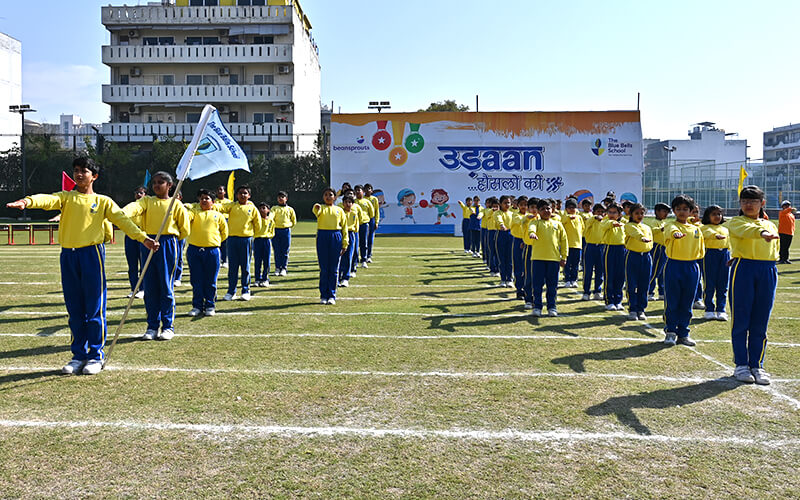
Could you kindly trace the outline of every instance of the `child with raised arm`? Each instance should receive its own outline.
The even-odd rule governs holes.
[[[276,270],[275,276],[286,276],[288,267],[289,255],[291,243],[291,230],[296,224],[296,215],[294,209],[287,205],[288,195],[285,191],[280,191],[277,196],[277,201],[278,205],[272,207],[275,223],[275,235],[273,239],[273,249],[274,253]]]
[[[140,249],[141,244],[135,240],[126,235],[124,239],[124,248],[126,260],[128,268],[128,277],[131,291],[127,296],[129,299],[131,297],[144,263]],[[146,187],[140,186],[134,190],[134,202],[140,199],[146,195]],[[141,217],[130,218],[141,230],[142,224]],[[143,289],[136,292],[136,298],[143,298],[144,294]]]
[[[513,238],[510,231],[513,213],[510,209],[511,201],[511,197],[507,195],[501,195],[499,202],[499,209],[494,213],[496,230],[496,248],[498,264],[498,268],[501,280],[500,287],[513,287],[512,279],[513,267],[512,254],[512,246]]]
[[[627,253],[625,264],[625,274],[627,286],[629,313],[628,318],[634,320],[646,320],[645,310],[647,306],[647,295],[652,264],[651,252],[653,244],[652,229],[643,222],[645,211],[644,206],[638,203],[633,203],[630,208],[630,221],[624,226],[625,238],[625,246]]]
[[[216,205],[218,212],[229,214],[228,225],[229,235],[227,241],[230,266],[228,272],[228,288],[223,300],[230,301],[236,299],[236,290],[240,270],[241,272],[241,299],[247,301],[251,299],[250,288],[250,261],[254,235],[262,230],[264,224],[261,216],[256,206],[250,201],[251,193],[249,186],[243,185],[236,188],[236,201],[229,202]]]
[[[606,309],[610,311],[622,310],[623,289],[625,277],[625,265],[626,249],[624,244],[625,240],[624,223],[620,220],[623,212],[622,207],[613,201],[607,208],[607,218],[600,223],[601,230],[603,234],[603,243],[605,247],[604,265]]]
[[[470,219],[474,212],[472,205],[472,197],[466,197],[464,201],[459,200],[458,202],[462,210],[462,236],[464,251],[465,254],[471,254],[472,252],[471,234],[470,227]]]
[[[319,285],[321,304],[334,305],[338,278],[338,266],[341,255],[346,251],[349,243],[346,217],[343,208],[333,205],[336,197],[334,189],[328,187],[323,192],[324,206],[318,203],[313,206],[312,211],[317,219],[317,231],[316,244],[318,260],[320,270]]]
[[[348,192],[343,196],[341,206],[345,214],[345,219],[348,231],[348,243],[347,248],[340,258],[339,265],[338,285],[341,287],[348,287],[351,276],[352,264],[355,248],[358,244],[359,233],[358,232],[360,219],[359,214],[359,209],[355,204],[355,200],[351,192]]]
[[[764,219],[765,193],[756,186],[745,186],[740,193],[740,215],[732,218],[728,224],[730,235],[733,261],[730,282],[730,299],[732,322],[731,336],[735,366],[734,376],[738,381],[765,385],[771,384],[770,375],[763,369],[769,319],[774,302],[778,276],[776,262],[779,252],[778,244],[779,234],[773,223]]]
[[[143,280],[145,291],[144,299],[147,316],[147,328],[141,340],[171,340],[175,334],[173,325],[175,304],[174,291],[174,274],[177,266],[178,252],[178,240],[187,237],[189,230],[189,220],[183,205],[176,202],[167,216],[171,201],[169,193],[173,185],[173,178],[169,173],[161,171],[155,173],[151,179],[151,186],[155,196],[146,196],[125,207],[124,212],[129,216],[141,215],[143,220],[143,229],[150,237],[154,237],[161,227],[162,221],[166,220],[159,242],[161,250],[153,255]],[[143,259],[147,259],[147,249],[142,247]]]
[[[697,345],[689,336],[690,331],[689,326],[692,316],[692,305],[700,276],[698,261],[702,256],[704,248],[704,241],[700,228],[692,224],[688,220],[695,203],[691,196],[679,195],[672,200],[671,207],[677,219],[665,225],[664,232],[667,261],[664,272],[665,278],[665,344],[672,346],[678,343],[688,346]]]
[[[730,244],[729,231],[727,227],[723,225],[725,221],[722,208],[717,205],[711,205],[705,209],[702,219],[702,225],[701,229],[706,250],[702,262],[703,274],[705,283],[704,296],[705,311],[704,318],[708,320],[728,321],[728,317],[725,311],[727,297],[729,276]]]
[[[523,240],[523,234],[527,229],[527,224],[528,220],[527,215],[527,196],[521,196],[516,199],[517,205],[517,210],[512,217],[511,227],[512,243],[512,254],[514,285],[516,289],[516,298],[524,300],[525,298],[524,286],[525,282],[525,268],[527,263],[523,258],[523,253],[525,248],[525,244]]]
[[[216,284],[220,266],[220,248],[224,243],[228,235],[228,226],[223,214],[214,209],[213,195],[209,190],[199,189],[197,196],[197,203],[185,205],[190,223],[190,233],[188,237],[186,254],[190,270],[190,281],[192,288],[192,308],[189,312],[189,316],[195,317],[200,315],[215,316]]]
[[[275,233],[274,218],[267,203],[261,202],[258,206],[259,213],[262,219],[262,225],[261,230],[255,233],[254,238],[253,248],[255,272],[255,287],[269,287],[269,275],[271,251],[271,241]]]
[[[531,258],[533,266],[532,273],[533,316],[538,317],[542,316],[542,288],[546,283],[546,300],[548,316],[557,317],[556,301],[558,284],[559,266],[564,268],[568,254],[568,242],[566,232],[563,226],[560,222],[551,219],[553,207],[549,200],[540,200],[537,204],[539,219],[533,219],[529,225],[529,238],[535,241],[531,251]]]
[[[480,199],[477,195],[472,198],[473,210],[469,220],[469,228],[471,233],[470,237],[471,247],[470,247],[473,257],[479,258],[481,253],[481,220],[482,214],[481,212]]]
[[[578,288],[577,284],[583,243],[584,219],[578,212],[578,206],[577,202],[574,198],[570,198],[564,203],[565,210],[561,220],[567,234],[569,251],[566,264],[564,268],[564,286],[568,288]]]
[[[60,210],[59,241],[62,248],[60,256],[61,282],[71,335],[72,359],[61,369],[64,374],[97,374],[102,370],[104,359],[104,349],[107,330],[106,315],[106,304],[105,247],[103,243],[105,237],[104,222],[108,219],[122,229],[125,234],[142,243],[147,249],[158,250],[159,244],[149,237],[107,196],[93,192],[93,183],[98,177],[99,169],[90,158],[80,157],[73,161],[73,178],[77,184],[73,191],[63,191],[49,195],[42,194],[32,195],[5,205],[10,208],[26,209]]]
[[[587,301],[591,299],[596,300],[603,300],[602,294],[604,275],[603,250],[603,230],[601,226],[605,213],[605,206],[599,203],[594,205],[592,217],[587,220],[584,230],[584,237],[586,241],[584,260],[584,272],[583,293],[582,300]],[[592,279],[594,276],[594,287],[592,287]]]
[[[364,188],[360,185],[354,186],[355,202],[359,206],[360,222],[358,232],[358,260],[362,268],[368,268],[368,250],[369,226],[370,220],[374,219],[374,208],[371,202],[365,198]]]
[[[663,301],[664,295],[664,267],[666,263],[666,258],[664,242],[664,228],[667,222],[666,219],[670,212],[670,206],[664,203],[656,203],[654,209],[655,219],[650,219],[646,222],[651,228],[653,235],[653,249],[651,253],[652,265],[648,294],[648,300],[652,301],[656,298],[655,293],[657,285],[658,288],[658,298]]]
[[[532,196],[527,199],[526,219],[522,222],[522,233],[524,246],[523,251],[524,273],[524,283],[523,288],[525,305],[523,309],[533,309],[533,262],[531,256],[532,248],[536,241],[530,237],[530,232],[529,227],[533,220],[539,219],[537,206],[540,199]]]
[[[368,224],[369,234],[367,238],[367,263],[372,263],[372,254],[375,236],[378,227],[380,223],[380,201],[374,193],[374,189],[372,185],[367,182],[364,186],[365,198],[372,203],[373,210],[373,214]]]

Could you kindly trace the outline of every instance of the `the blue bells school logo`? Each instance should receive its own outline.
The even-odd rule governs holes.
[[[592,146],[591,151],[597,156],[601,156],[606,150],[606,142],[599,138],[597,138],[592,142]]]
[[[90,209],[90,213],[93,214],[97,213],[98,207],[98,202],[96,201],[91,205]]]
[[[220,150],[219,144],[217,143],[216,139],[208,135],[207,135],[202,138],[195,154],[196,155],[203,155],[212,153],[216,151]]]

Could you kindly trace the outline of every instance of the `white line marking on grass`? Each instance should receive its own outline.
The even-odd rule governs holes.
[[[733,445],[751,447],[776,448],[795,447],[800,445],[800,439],[779,439],[769,440],[744,438],[736,436],[677,436],[615,432],[600,433],[573,429],[541,430],[522,430],[510,429],[496,430],[474,429],[419,429],[328,426],[298,426],[227,424],[199,424],[160,422],[111,421],[51,421],[29,420],[0,420],[0,427],[44,429],[100,429],[104,428],[118,430],[189,432],[198,436],[233,436],[248,439],[273,436],[288,437],[338,437],[424,439],[433,439],[524,442],[546,443],[553,442],[596,442],[621,441]]]

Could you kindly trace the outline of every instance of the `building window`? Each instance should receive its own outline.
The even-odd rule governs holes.
[[[202,37],[185,37],[185,44],[188,45],[202,45]]]
[[[194,112],[187,112],[186,115],[186,122],[189,123],[195,123],[199,122],[201,114],[202,113]]]
[[[127,35],[120,35],[119,38],[119,45],[128,45],[129,43],[129,36]]]
[[[158,40],[159,45],[174,45],[174,37],[159,37]]]
[[[238,0],[236,5],[243,6],[262,6],[266,5],[266,4],[265,0]]]
[[[143,45],[148,46],[153,46],[158,45],[158,38],[156,37],[144,37],[143,40]]]
[[[270,85],[274,84],[274,75],[254,75],[253,80],[254,85]]]
[[[129,75],[125,74],[121,75],[120,76],[120,85],[129,85]]]
[[[206,85],[219,85],[219,76],[217,75],[203,75],[203,84]]]
[[[219,2],[218,0],[190,0],[190,6],[218,6]]]
[[[238,85],[239,83],[239,81],[238,74],[233,74],[229,75],[229,84],[232,85]]]
[[[272,36],[254,36],[254,44],[273,44],[274,42],[274,37]]]
[[[253,123],[255,124],[270,123],[274,122],[274,113],[253,113]]]
[[[203,76],[201,75],[187,75],[186,78],[186,84],[189,85],[202,85],[203,83]]]
[[[174,85],[174,75],[160,75],[160,84],[163,85]]]
[[[242,38],[238,35],[233,35],[228,37],[228,43],[234,45],[241,44],[243,43]]]
[[[202,44],[205,45],[219,45],[221,40],[217,37],[203,37],[202,40]]]

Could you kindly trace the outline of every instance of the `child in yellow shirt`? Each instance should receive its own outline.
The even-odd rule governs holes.
[[[271,241],[275,233],[274,217],[270,210],[270,206],[266,202],[262,202],[257,205],[262,222],[262,227],[254,236],[253,248],[255,272],[255,287],[269,287],[269,274],[271,255]]]
[[[704,291],[705,319],[727,321],[728,317],[725,309],[727,298],[729,275],[728,261],[730,260],[729,246],[730,248],[729,229],[723,225],[725,221],[722,208],[717,205],[711,205],[705,209],[701,222],[702,222],[701,230],[703,235],[706,250],[702,262],[702,274],[705,286]]]
[[[192,298],[192,307],[188,316],[198,316],[202,314],[209,316],[215,316],[216,285],[220,267],[220,249],[227,237],[228,233],[227,223],[223,215],[214,209],[213,195],[209,190],[199,189],[197,197],[197,203],[186,206],[190,225],[190,232],[187,242],[187,261],[191,270],[190,279],[193,293]]]
[[[322,304],[334,305],[338,280],[338,266],[341,255],[347,250],[349,243],[347,223],[344,210],[340,207],[333,205],[336,197],[334,189],[327,187],[323,192],[324,205],[318,203],[313,206],[312,211],[317,219],[317,231],[316,244],[318,260],[320,270],[319,287]]]
[[[553,317],[557,316],[556,302],[558,281],[559,267],[564,267],[568,254],[568,244],[566,232],[562,224],[558,221],[552,220],[552,206],[549,200],[539,200],[537,207],[540,219],[534,219],[529,226],[529,237],[535,241],[531,253],[531,258],[533,263],[532,278],[533,309],[532,315],[536,317],[542,316],[542,289],[545,284],[547,289],[546,293],[548,316]]]
[[[625,238],[625,247],[627,252],[625,264],[625,275],[626,279],[629,311],[629,319],[647,320],[645,313],[652,263],[651,251],[653,246],[653,238],[652,229],[643,222],[645,211],[644,206],[638,203],[633,203],[630,207],[630,221],[624,226]]]

